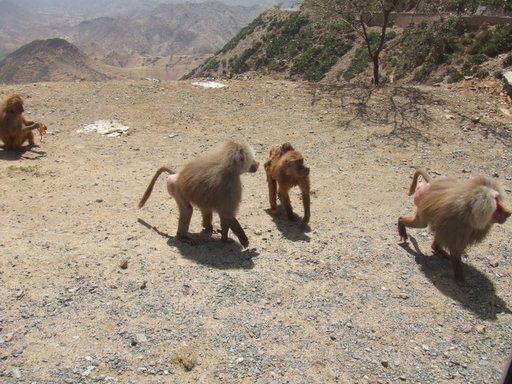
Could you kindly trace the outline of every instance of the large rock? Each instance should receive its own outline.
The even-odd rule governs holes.
[[[508,71],[503,73],[504,88],[508,95],[511,96],[512,96],[512,72]]]

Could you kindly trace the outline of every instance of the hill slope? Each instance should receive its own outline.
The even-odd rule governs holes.
[[[94,68],[94,63],[89,59],[74,45],[62,39],[51,39],[47,40],[36,40],[20,48],[6,57],[0,63],[0,83],[22,83],[44,81],[70,81],[79,79],[92,80],[106,80],[108,77]]]
[[[185,77],[230,77],[250,73],[269,75],[275,78],[336,81],[341,80],[347,81],[364,78],[367,83],[371,77],[367,48],[355,32],[331,24],[314,22],[303,12],[269,10],[255,19],[213,56]],[[385,47],[381,55],[381,75],[386,82],[399,80],[421,82],[457,81],[468,76],[485,77],[512,65],[512,19],[504,17],[499,19],[481,17],[465,18],[432,16],[427,22],[405,28],[396,26],[388,28]],[[372,44],[377,44],[380,36],[380,26],[369,27],[369,34]],[[480,29],[475,31],[474,22],[479,23]],[[487,22],[492,21],[499,24],[493,25]]]

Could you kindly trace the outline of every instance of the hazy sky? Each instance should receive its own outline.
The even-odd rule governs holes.
[[[97,9],[103,7],[107,10],[116,6],[116,4],[123,5],[123,7],[131,7],[150,8],[162,3],[204,2],[212,0],[193,0],[189,1],[183,0],[90,0],[86,1],[82,0],[15,0],[16,4],[27,6],[35,10],[50,9],[64,9],[68,10],[73,9]],[[271,0],[215,0],[223,3],[235,5],[271,5],[283,3],[287,1]]]

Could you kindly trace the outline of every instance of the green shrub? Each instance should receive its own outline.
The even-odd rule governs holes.
[[[507,67],[512,66],[512,54],[508,54],[503,61],[502,65],[504,68]]]
[[[434,67],[434,63],[426,61],[421,67],[420,65],[419,70],[418,70],[414,73],[413,80],[419,82],[425,82],[428,78]]]
[[[389,40],[394,39],[397,35],[395,31],[391,30],[386,33],[386,40]]]
[[[352,43],[339,37],[332,35],[323,37],[320,45],[316,45],[308,49],[296,58],[290,70],[290,75],[302,74],[304,79],[312,81],[319,81],[339,59],[341,57],[352,48]]]
[[[241,73],[245,71],[252,69],[248,63],[248,62],[258,51],[262,45],[262,42],[258,41],[253,43],[252,47],[249,48],[243,51],[242,54],[234,59],[231,64],[233,72],[237,73]]]
[[[486,61],[487,57],[485,55],[481,54],[477,54],[468,57],[462,66],[462,71],[465,76],[471,76],[475,74],[479,69],[479,65]]]
[[[490,28],[477,34],[475,43],[471,48],[470,53],[475,54],[484,54],[490,57],[494,57],[498,55],[512,50],[512,25],[508,24],[496,26],[495,28]]]
[[[366,46],[364,46],[357,49],[355,55],[350,64],[348,68],[343,72],[343,77],[346,81],[350,81],[352,79],[358,74],[364,71],[368,64],[369,56]]]
[[[293,12],[287,19],[280,24],[280,28],[272,33],[272,34],[268,39],[269,43],[265,53],[268,58],[286,58],[290,57],[290,54],[298,50],[300,51],[301,47],[307,46],[312,37],[312,32],[310,28],[308,28],[309,20],[308,18],[299,12]]]
[[[213,57],[209,57],[205,63],[205,65],[204,69],[210,71],[217,71],[218,68],[220,63],[217,58]]]
[[[449,83],[453,83],[461,81],[464,79],[464,75],[456,69],[451,68],[448,73],[447,76],[448,74],[447,82]]]
[[[431,25],[424,23],[415,28],[411,28],[405,32],[399,45],[404,48],[396,55],[398,59],[391,63],[396,77],[398,79],[402,78],[416,68],[421,67],[415,74],[416,78],[426,79],[426,77],[432,70],[434,66],[450,61],[450,55],[456,52],[462,51],[462,45],[460,42],[460,37],[464,31],[461,28],[461,24],[458,19],[450,18],[451,19],[442,20],[435,22]]]
[[[480,79],[484,79],[490,76],[490,75],[489,71],[483,69],[479,69],[475,71],[474,77]]]

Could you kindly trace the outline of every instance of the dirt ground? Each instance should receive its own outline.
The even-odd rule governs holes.
[[[204,89],[186,81],[167,82],[43,83],[0,87],[1,98],[15,91],[26,99],[27,118],[46,123],[50,129],[39,147],[26,151],[0,151],[0,383],[497,383],[512,351],[512,221],[495,226],[484,243],[468,249],[464,264],[467,283],[455,284],[449,261],[431,255],[429,230],[411,230],[412,240],[401,245],[396,228],[397,216],[415,211],[407,192],[415,167],[424,167],[435,176],[448,175],[465,178],[478,174],[496,177],[507,190],[507,203],[512,206],[512,106],[503,95],[478,87],[386,87],[378,89],[352,85],[333,87],[296,82],[258,80],[227,82],[223,89]],[[312,215],[309,230],[270,212],[264,170],[243,176],[244,192],[238,217],[250,240],[249,248],[222,243],[217,235],[208,240],[201,232],[200,214],[195,211],[190,230],[201,244],[193,247],[176,241],[177,207],[165,190],[163,175],[143,210],[135,207],[156,169],[165,164],[178,169],[188,160],[230,138],[250,143],[263,163],[271,145],[289,141],[303,153],[312,171]],[[103,119],[124,125],[129,130],[117,137],[76,131]],[[295,190],[291,201],[298,215],[302,215],[300,196]]]

